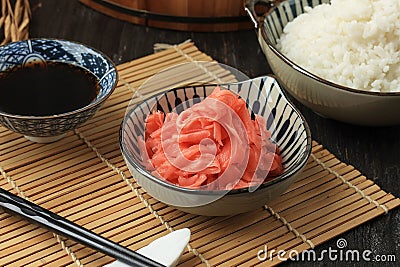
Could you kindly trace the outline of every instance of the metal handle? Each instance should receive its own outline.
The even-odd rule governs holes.
[[[245,0],[245,2],[244,6],[245,10],[254,24],[256,29],[259,28],[260,25],[263,21],[263,16],[260,17],[257,13],[255,9],[255,6],[260,3],[264,3],[265,4],[267,8],[267,12],[272,8],[279,4],[279,3],[283,1],[277,0]]]

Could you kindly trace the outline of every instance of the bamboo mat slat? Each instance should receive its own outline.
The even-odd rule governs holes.
[[[271,250],[295,250],[299,252],[310,249],[399,206],[400,199],[384,191],[352,166],[341,161],[314,140],[312,154],[300,178],[275,202],[249,213],[227,217],[208,217],[189,214],[171,208],[149,196],[135,181],[131,176],[121,156],[118,143],[119,127],[128,105],[139,102],[145,97],[167,88],[191,81],[195,77],[212,82],[217,78],[225,82],[235,81],[235,77],[227,70],[213,64],[206,68],[196,65],[197,61],[216,62],[198,49],[192,42],[171,46],[162,51],[117,66],[120,77],[116,90],[96,116],[75,131],[69,132],[63,140],[49,144],[35,144],[0,126],[0,187],[20,195],[89,229],[131,249],[136,250],[172,230],[187,227],[192,233],[190,244],[181,259],[180,266],[251,266],[255,265],[272,266],[280,263],[276,253],[267,261],[260,261],[256,254],[266,246]],[[109,263],[114,259],[66,239],[0,211],[0,266],[99,266]],[[149,79],[166,68],[183,63],[191,63],[188,71],[169,76],[165,83],[157,83]]]

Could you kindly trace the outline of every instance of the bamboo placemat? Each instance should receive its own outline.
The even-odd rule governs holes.
[[[162,69],[179,63],[201,61],[213,61],[210,57],[200,51],[191,43],[186,43],[118,66],[120,81],[116,90],[96,116],[77,130],[69,133],[63,140],[49,144],[35,144],[8,130],[0,127],[0,187],[25,197],[38,204],[131,249],[137,249],[174,229],[187,227],[192,231],[191,241],[181,260],[180,266],[232,266],[275,265],[280,262],[276,256],[266,262],[259,261],[256,254],[267,245],[269,250],[295,250],[300,252],[314,247],[400,205],[400,200],[382,190],[353,167],[340,161],[320,144],[313,142],[312,155],[303,173],[296,183],[274,203],[250,213],[229,217],[206,217],[187,214],[167,206],[152,198],[137,185],[127,169],[121,156],[118,143],[119,127],[129,101],[142,83]],[[112,259],[74,242],[63,238],[0,211],[0,266],[99,266],[109,263]],[[194,65],[193,72],[199,71],[206,76],[211,73],[226,81],[235,78],[222,68],[215,68],[211,71]],[[150,94],[153,90],[143,90],[134,98],[140,101],[140,96]]]

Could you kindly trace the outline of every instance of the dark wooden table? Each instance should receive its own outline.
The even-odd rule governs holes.
[[[206,53],[221,63],[229,65],[252,77],[272,73],[257,42],[255,31],[251,30],[219,33],[205,33],[164,30],[135,25],[109,17],[83,5],[76,0],[31,0],[32,16],[30,28],[30,37],[43,37],[62,38],[82,42],[100,50],[109,55],[116,64],[125,62],[153,53],[153,43],[160,43],[176,44],[191,39],[201,51]],[[313,138],[334,154],[342,161],[352,165],[384,190],[400,197],[400,126],[377,128],[354,126],[322,118],[300,104],[295,102],[309,123]],[[400,211],[397,209],[364,224],[340,236],[347,240],[348,249],[370,250],[375,254],[395,255],[397,263],[337,262],[326,260],[322,262],[306,262],[301,264],[309,266],[400,266]],[[317,253],[329,248],[336,248],[337,238],[317,247]],[[296,266],[300,263],[291,262],[283,265]]]

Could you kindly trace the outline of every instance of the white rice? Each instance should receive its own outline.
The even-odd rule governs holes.
[[[400,92],[400,0],[332,0],[330,4],[324,4],[311,8],[307,7],[305,12],[286,25],[278,43],[278,48],[290,59],[312,73],[333,82],[356,89],[383,92]]]

